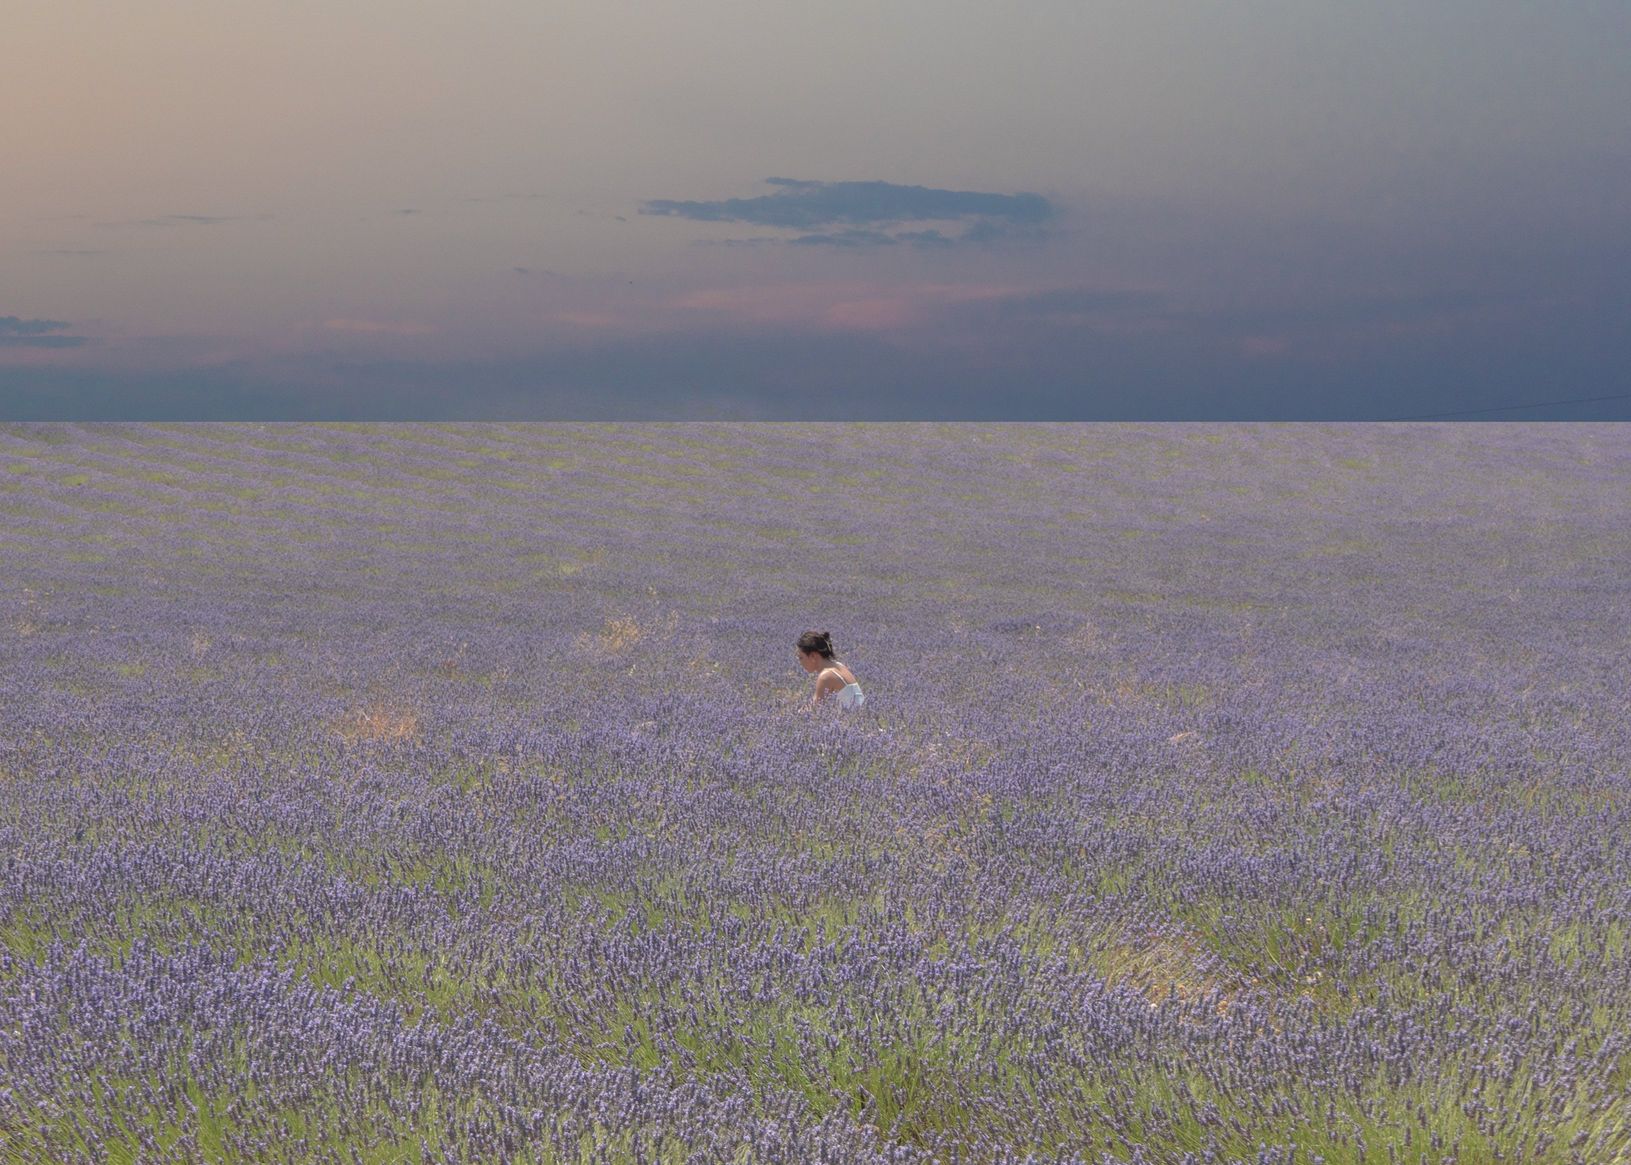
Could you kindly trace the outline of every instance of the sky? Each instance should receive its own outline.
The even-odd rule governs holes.
[[[1503,0],[1230,0],[1032,0],[1012,6],[962,0],[641,0],[463,0],[13,1],[6,6],[0,132],[0,415],[13,418],[498,419],[1631,419],[1631,4],[1616,0],[1544,4]]]

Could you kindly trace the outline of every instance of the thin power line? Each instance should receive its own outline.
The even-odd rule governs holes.
[[[1627,399],[1631,399],[1631,393],[1609,395],[1506,406],[1402,417],[1386,418],[1386,420],[1401,421],[1422,420],[1474,415],[1486,413],[1555,406],[1560,405]]]

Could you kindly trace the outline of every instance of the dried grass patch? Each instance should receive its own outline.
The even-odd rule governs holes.
[[[642,623],[630,615],[607,618],[599,631],[581,633],[574,642],[576,647],[600,656],[617,657],[624,655],[639,644],[672,639],[677,629],[678,613],[671,610],[665,619],[658,623]]]
[[[1114,926],[1088,956],[1109,982],[1128,986],[1140,992],[1153,1008],[1169,1001],[1186,1002],[1216,992],[1218,1014],[1224,1014],[1246,983],[1220,965],[1221,961],[1193,936],[1119,926]]]
[[[641,641],[645,636],[645,632],[631,616],[607,620],[604,629],[599,636],[601,648],[614,653],[621,652]]]
[[[415,739],[420,735],[420,718],[415,712],[386,704],[374,704],[351,710],[334,724],[334,731],[350,744],[366,741],[399,741]]]
[[[1081,651],[1095,652],[1104,646],[1104,639],[1098,626],[1090,620],[1066,634],[1066,643],[1071,647]]]

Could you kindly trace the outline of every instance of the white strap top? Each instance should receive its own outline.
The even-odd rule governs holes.
[[[846,708],[854,708],[861,707],[864,703],[864,695],[858,682],[850,681],[837,693],[837,699],[840,706]],[[838,661],[834,661],[829,667],[838,666]]]

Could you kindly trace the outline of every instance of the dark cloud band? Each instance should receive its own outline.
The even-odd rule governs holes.
[[[41,319],[27,319],[14,316],[0,316],[0,347],[70,348],[83,345],[86,340],[82,337],[60,334],[72,325],[64,321]]]

